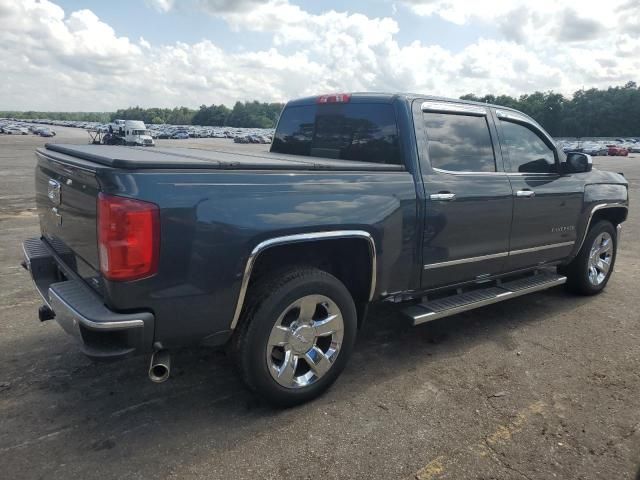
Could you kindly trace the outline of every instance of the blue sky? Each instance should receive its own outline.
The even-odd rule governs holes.
[[[127,0],[93,1],[51,0],[0,0],[0,72],[3,82],[0,91],[0,109],[71,110],[113,110],[133,105],[167,107],[222,103],[230,105],[239,100],[285,101],[295,97],[339,91],[408,91],[454,97],[467,93],[516,95],[552,90],[569,95],[578,88],[605,87],[640,80],[640,3],[636,0],[536,0],[375,0],[329,1],[293,0]]]

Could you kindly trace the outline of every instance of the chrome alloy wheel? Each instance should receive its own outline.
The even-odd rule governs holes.
[[[321,378],[329,371],[339,354],[342,344],[344,332],[344,323],[341,311],[331,299],[322,295],[307,295],[297,300],[287,307],[276,321],[267,343],[266,358],[269,371],[276,382],[286,388],[301,388],[311,385]]]
[[[608,232],[604,232],[597,236],[591,248],[588,263],[588,277],[591,284],[598,287],[606,278],[611,266],[613,251],[613,240],[611,236]]]

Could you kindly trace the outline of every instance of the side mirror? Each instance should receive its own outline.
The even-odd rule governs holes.
[[[563,173],[579,173],[588,172],[592,170],[592,157],[588,154],[577,152],[568,152],[566,155],[566,161],[562,163],[562,169]]]

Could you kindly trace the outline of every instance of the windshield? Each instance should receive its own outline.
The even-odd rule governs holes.
[[[132,130],[132,134],[135,135],[149,135],[148,130]]]

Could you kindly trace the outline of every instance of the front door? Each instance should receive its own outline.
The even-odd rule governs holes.
[[[426,199],[423,247],[422,288],[433,288],[482,278],[502,272],[507,259],[513,200],[509,179],[503,170],[501,154],[495,147],[497,143],[496,131],[488,111],[485,107],[451,103],[425,101],[413,107],[418,141],[421,148],[420,159]]]
[[[558,153],[550,138],[534,124],[502,114],[498,111],[498,128],[504,153],[508,157],[505,162],[513,190],[514,200],[513,222],[510,243],[510,253],[507,266],[507,270],[517,270],[564,258],[570,254],[576,240],[576,228],[582,205],[584,184],[576,175],[559,175]]]

